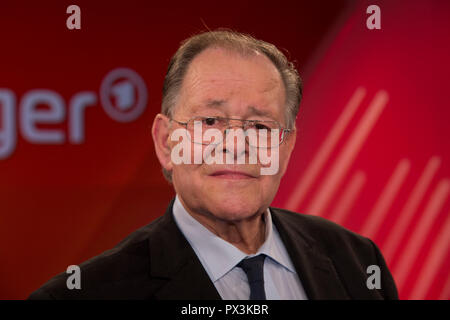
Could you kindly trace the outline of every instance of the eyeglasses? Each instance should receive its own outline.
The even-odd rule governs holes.
[[[233,118],[215,117],[195,117],[185,122],[178,121],[174,119],[169,119],[185,127],[190,134],[191,142],[198,144],[208,145],[213,144],[218,144],[222,142],[224,137],[232,127],[237,127],[242,129],[245,134],[245,140],[251,147],[260,148],[269,148],[278,147],[285,139],[292,129],[283,128],[280,123],[274,120],[246,120]],[[198,134],[194,134],[194,128],[201,128],[203,134],[207,129],[214,129],[219,130],[222,135],[218,141],[215,137],[213,142],[210,135]],[[240,125],[234,126],[230,123],[233,121],[240,122]]]

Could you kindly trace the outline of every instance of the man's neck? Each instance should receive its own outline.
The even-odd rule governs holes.
[[[199,214],[186,209],[187,212],[195,219],[214,234],[228,242],[247,254],[255,254],[265,241],[265,225],[264,212],[239,221],[233,221],[233,222],[221,220],[216,218],[210,214]]]

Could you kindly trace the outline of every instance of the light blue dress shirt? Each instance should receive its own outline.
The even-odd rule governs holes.
[[[248,255],[210,231],[190,215],[185,209],[177,196],[174,203],[173,210],[175,221],[195,252],[221,297],[225,300],[249,300],[250,290],[246,274],[237,264],[244,258],[263,254],[267,256],[264,263],[264,284],[267,300],[307,300],[306,294],[291,260],[275,226],[273,225],[269,208],[265,213],[266,239],[256,254]]]

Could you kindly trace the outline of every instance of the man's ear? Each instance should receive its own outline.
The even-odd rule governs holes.
[[[282,161],[282,167],[280,168],[282,175],[283,176],[287,168],[291,154],[295,146],[296,140],[297,131],[295,125],[294,127],[288,134],[285,141],[283,141],[284,146],[282,147],[286,148],[285,159],[288,161]]]
[[[157,114],[153,122],[152,131],[152,135],[154,143],[156,154],[160,162],[162,167],[168,171],[171,171],[173,167],[171,160],[171,149],[169,143],[170,125],[170,121],[168,117],[162,114]]]
[[[289,133],[287,138],[288,142],[289,150],[289,157],[292,152],[295,146],[296,141],[297,131],[296,127],[294,125],[294,127]]]

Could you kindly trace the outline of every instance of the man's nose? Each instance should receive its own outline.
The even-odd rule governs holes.
[[[236,163],[245,162],[245,157],[247,149],[245,133],[242,127],[242,123],[232,126],[230,125],[225,131],[223,147],[223,151],[230,160],[232,159]]]

